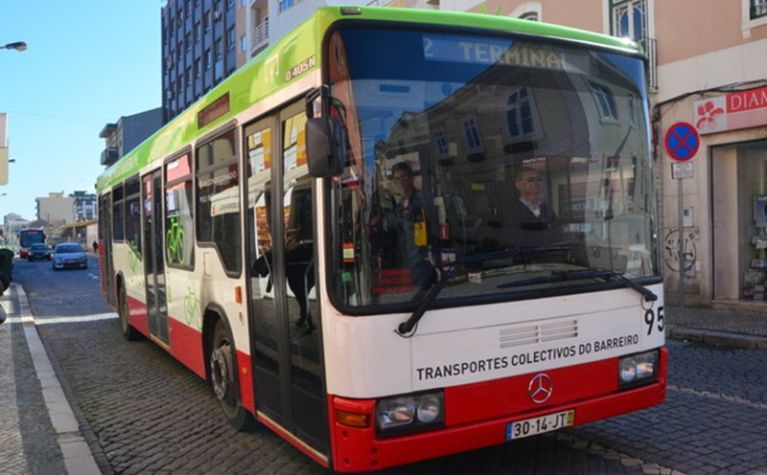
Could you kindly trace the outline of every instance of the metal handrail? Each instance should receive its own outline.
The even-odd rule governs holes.
[[[266,19],[255,27],[253,31],[253,39],[252,43],[251,50],[254,50],[269,44],[269,21],[268,16]]]

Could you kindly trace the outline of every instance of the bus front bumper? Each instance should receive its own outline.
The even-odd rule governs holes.
[[[331,396],[329,402],[332,443],[332,465],[335,470],[341,472],[355,472],[379,470],[391,467],[506,443],[506,434],[509,423],[574,409],[573,427],[651,407],[661,403],[665,400],[667,350],[662,347],[659,377],[655,382],[639,387],[547,406],[538,410],[523,410],[509,415],[471,422],[460,422],[451,426],[450,405],[446,405],[446,426],[421,432],[398,436],[381,437],[376,434],[374,418],[375,408],[375,399],[366,400],[348,399]],[[371,416],[371,425],[362,429],[342,425],[336,419],[336,409],[354,412],[368,412]],[[530,379],[527,375],[510,379]]]

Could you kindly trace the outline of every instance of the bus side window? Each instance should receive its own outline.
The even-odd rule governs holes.
[[[240,244],[240,211],[239,182],[236,149],[234,145],[235,133],[232,129],[198,148],[196,165],[197,185],[197,228],[196,233],[198,242],[214,244],[221,256],[225,270],[231,273],[239,273],[241,267]]]

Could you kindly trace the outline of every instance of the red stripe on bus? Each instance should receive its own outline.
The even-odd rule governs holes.
[[[129,321],[134,328],[146,336],[149,337],[149,324],[146,304],[137,299],[128,296],[129,317]]]
[[[545,408],[600,395],[608,394],[617,391],[618,387],[617,369],[618,359],[608,359],[587,364],[542,371],[525,375],[449,388],[444,389],[445,406],[451,409],[446,415],[446,426],[452,426],[507,416],[511,407],[516,412],[534,411]],[[545,372],[551,379],[554,388],[549,399],[543,404],[536,404],[530,398],[528,390],[532,376]]]
[[[555,392],[575,391],[571,394],[562,394],[551,405],[525,410],[511,404],[527,397],[529,381],[536,373],[485,383],[487,391],[502,391],[510,387],[519,389],[524,382],[524,395],[509,399],[505,410],[501,415],[501,403],[494,393],[478,393],[477,384],[448,388],[445,393],[447,426],[419,433],[383,438],[376,438],[374,411],[376,399],[355,400],[329,396],[329,410],[334,470],[348,472],[377,470],[505,443],[506,425],[511,422],[574,408],[576,426],[661,404],[665,400],[667,350],[662,348],[659,380],[649,385],[618,392],[616,383],[612,392],[598,394],[606,385],[601,381],[610,378],[617,380],[617,358],[567,368],[555,380]],[[369,414],[371,422],[368,428],[353,428],[339,424],[336,419],[335,409]],[[581,386],[593,388],[587,392],[577,389]],[[575,374],[588,374],[588,379],[571,375]],[[560,370],[544,371],[550,375]],[[490,411],[484,405],[492,405]],[[496,414],[488,419],[488,414]],[[474,421],[461,423],[456,421]]]
[[[253,414],[256,412],[253,386],[252,369],[250,355],[244,353],[238,350],[237,355],[239,374],[239,380],[241,403],[247,410]]]
[[[187,325],[173,318],[168,317],[169,329],[170,350],[172,355],[202,378],[206,377],[203,349],[202,333],[198,330]]]

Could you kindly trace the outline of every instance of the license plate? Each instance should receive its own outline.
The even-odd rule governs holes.
[[[560,429],[566,427],[571,427],[574,423],[574,416],[575,410],[569,410],[519,421],[511,422],[506,425],[506,430],[505,437],[506,441],[514,440],[535,435]]]

